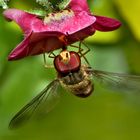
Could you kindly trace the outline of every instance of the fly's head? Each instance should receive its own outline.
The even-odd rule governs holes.
[[[55,68],[60,75],[67,75],[72,72],[75,72],[79,70],[81,65],[81,60],[79,55],[78,54],[78,53],[71,51],[70,52],[67,50],[63,50],[59,55],[55,57],[54,62],[54,64]]]

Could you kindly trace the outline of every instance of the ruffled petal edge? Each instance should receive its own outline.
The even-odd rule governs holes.
[[[95,14],[96,20],[96,21],[93,25],[93,27],[97,30],[106,32],[104,31],[112,31],[117,29],[121,26],[121,22],[115,19],[102,16],[96,16]]]

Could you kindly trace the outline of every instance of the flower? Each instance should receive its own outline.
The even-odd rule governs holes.
[[[24,33],[24,39],[10,54],[8,58],[8,60],[15,60],[23,58],[29,56],[41,54],[46,52],[50,52],[57,49],[61,48],[67,45],[69,45],[75,42],[82,40],[87,37],[94,34],[96,30],[103,31],[111,31],[116,29],[120,27],[121,23],[118,20],[106,17],[100,16],[92,15],[89,9],[87,2],[87,0],[71,0],[67,8],[62,11],[61,11],[54,13],[49,13],[43,20],[39,17],[37,15],[31,14],[22,10],[14,9],[9,9],[5,10],[3,14],[4,14],[5,18],[10,21],[14,21],[20,26]]]

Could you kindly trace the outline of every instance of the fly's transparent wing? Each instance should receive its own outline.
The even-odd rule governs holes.
[[[44,90],[43,90],[35,97],[26,105],[13,117],[9,124],[10,129],[11,128],[15,128],[21,125],[25,122],[29,120],[32,117],[38,115],[36,116],[40,115],[40,116],[45,114],[51,110],[55,105],[57,102],[59,98],[59,96],[57,92],[58,85],[60,84],[58,79],[53,81],[48,85],[46,86]]]
[[[116,73],[102,71],[98,70],[94,70],[90,68],[86,70],[88,71],[86,72],[88,72],[93,76],[93,80],[95,78],[101,82],[102,83],[106,85],[111,87],[112,88],[123,91],[138,92],[140,92],[140,76],[136,75],[131,75]]]

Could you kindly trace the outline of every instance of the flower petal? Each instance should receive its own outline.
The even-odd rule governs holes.
[[[61,34],[63,33],[55,32],[45,32],[35,33],[31,32],[28,36],[26,36],[24,40],[11,52],[8,58],[8,60],[17,60],[25,57],[28,56],[36,55],[46,53],[44,52],[49,52],[57,49],[62,48],[63,44],[64,45],[62,41],[61,42],[59,38],[60,38],[65,35]]]
[[[88,5],[87,0],[71,0],[70,4],[69,5],[70,9],[71,9],[76,12],[77,11],[85,11],[89,13],[90,13],[90,11]]]
[[[26,48],[29,43],[31,35],[31,32],[17,47],[13,50],[12,51],[8,57],[8,60],[14,60],[19,59],[25,57],[28,52],[27,50],[29,49]]]
[[[119,21],[115,19],[110,18],[102,16],[94,16],[96,17],[96,21],[93,25],[93,26],[96,30],[103,31],[111,31],[115,30],[121,26],[121,25],[120,21]]]
[[[26,34],[27,34],[32,31],[33,32],[38,32],[52,31],[61,32],[65,34],[65,36],[68,32],[68,34],[72,34],[89,26],[93,24],[96,20],[97,19],[93,16],[91,16],[85,11],[77,12],[71,17],[58,20],[56,20],[45,25],[43,24],[43,20],[42,20],[38,18],[34,15],[28,13],[21,10],[13,9],[7,9],[9,10],[5,10],[4,15],[7,19],[16,21],[17,23],[22,29],[25,33]]]
[[[72,17],[66,18],[62,20],[58,21],[57,20],[47,24],[48,25],[44,26],[44,30],[43,28],[39,30],[42,30],[55,31],[61,32],[67,35],[67,34],[71,34],[76,33],[76,32],[88,27],[89,26],[93,24],[96,20],[97,19],[93,16],[90,16],[87,12],[83,11],[75,13]]]
[[[70,44],[74,43],[78,41],[80,41],[94,34],[95,33],[95,29],[91,26],[88,26],[88,27],[77,32],[73,34],[67,36],[67,43]]]
[[[26,34],[30,32],[31,32],[32,21],[33,22],[40,22],[40,21],[36,16],[23,11],[24,10],[12,9],[8,9],[4,11],[3,14],[7,20],[8,19],[9,21],[13,20],[19,25]]]

